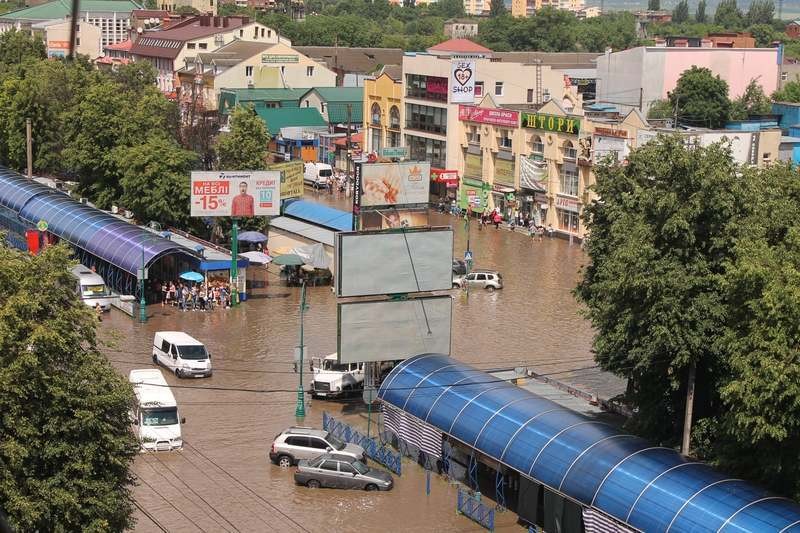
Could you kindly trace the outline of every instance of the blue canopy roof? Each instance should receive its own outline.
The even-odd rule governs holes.
[[[284,209],[284,214],[288,216],[302,220],[330,229],[337,231],[351,231],[353,228],[353,218],[352,213],[346,212],[313,202],[304,200],[288,200]]]
[[[444,355],[424,354],[410,359],[397,366],[384,381],[379,390],[379,398],[434,426],[470,447],[547,486],[643,531],[800,532],[800,506],[789,499],[775,496],[742,480],[731,479],[702,463],[689,461],[670,448],[652,446],[640,438],[623,433],[605,423],[591,419]]]
[[[35,225],[40,220],[47,221],[50,233],[133,275],[141,268],[143,257],[146,266],[162,256],[174,253],[183,253],[194,258],[192,251],[180,245],[90,206],[77,202],[65,194],[28,179],[13,171],[0,166],[0,205],[16,211],[22,220]]]

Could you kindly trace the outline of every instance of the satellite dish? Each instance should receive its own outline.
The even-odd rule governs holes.
[[[138,27],[137,29],[137,33],[141,34],[143,31],[141,27]]]

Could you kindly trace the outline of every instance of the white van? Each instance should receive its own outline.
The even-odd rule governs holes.
[[[212,376],[211,356],[201,342],[183,332],[169,331],[155,332],[152,356],[154,364],[164,366],[174,372],[177,377],[208,377]]]
[[[185,419],[180,418],[175,399],[160,370],[156,369],[140,369],[129,371],[129,381],[133,386],[137,402],[131,416],[137,437],[145,451],[168,451],[182,448],[181,424],[185,423]]]
[[[112,295],[101,276],[84,266],[79,264],[72,268],[71,272],[76,279],[76,291],[80,299],[89,307],[95,308],[98,303],[103,311],[111,311],[112,301],[117,297]]]
[[[304,183],[312,186],[317,189],[329,187],[332,185],[333,173],[331,165],[323,163],[317,163],[311,162],[305,164],[304,171]]]

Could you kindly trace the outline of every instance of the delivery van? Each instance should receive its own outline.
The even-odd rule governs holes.
[[[152,358],[154,364],[163,366],[174,372],[177,377],[210,377],[212,374],[211,357],[203,343],[183,332],[171,331],[156,332],[154,336]]]
[[[133,386],[136,399],[136,406],[131,413],[131,417],[135,433],[145,451],[169,451],[182,448],[181,424],[185,423],[185,418],[180,418],[175,398],[160,370],[156,369],[136,369],[129,372],[129,381]]]
[[[333,175],[333,171],[331,165],[323,163],[317,163],[311,162],[305,164],[304,171],[304,183],[310,185],[316,189],[329,187],[332,185]]]
[[[103,311],[110,311],[112,305],[112,301],[116,298],[107,287],[102,277],[85,266],[79,264],[71,269],[71,273],[76,279],[76,291],[80,299],[89,307],[94,308],[99,304]]]

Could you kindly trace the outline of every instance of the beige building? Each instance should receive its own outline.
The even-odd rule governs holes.
[[[403,85],[401,80],[395,80],[386,72],[375,78],[366,80],[364,85],[363,130],[365,134],[364,141],[364,150],[369,153],[378,152],[383,148],[402,147],[401,126],[403,122]]]
[[[58,57],[64,57],[69,56],[71,24],[70,19],[60,19],[35,24],[31,26],[31,30],[44,41],[47,51],[47,56],[51,58]],[[82,20],[78,22],[75,43],[75,49],[77,54],[86,56],[93,60],[103,55],[102,43],[102,32],[100,28],[88,22]]]
[[[216,110],[220,90],[224,88],[289,88],[334,87],[336,80],[336,74],[324,65],[298,52],[282,40],[278,43],[264,43],[235,40],[213,52],[196,54],[192,57],[184,57],[184,67],[176,73],[180,82],[182,98],[191,97],[201,99],[206,110]],[[197,94],[197,86],[202,78],[202,94]]]
[[[179,8],[184,7],[190,7],[196,9],[199,13],[204,14],[217,15],[218,9],[218,0],[163,0],[158,3],[159,10],[174,12]]]
[[[488,15],[490,8],[490,0],[464,0],[464,10],[466,15],[471,16],[479,16]]]
[[[444,24],[444,35],[449,38],[472,38],[478,36],[478,21],[471,19],[449,19]]]

